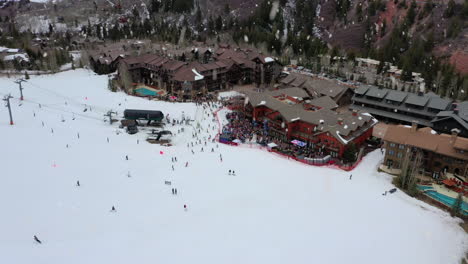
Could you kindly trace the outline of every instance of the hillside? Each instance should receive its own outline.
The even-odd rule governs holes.
[[[295,53],[308,48],[303,45],[295,46],[292,36],[314,36],[327,44],[330,49],[334,47],[344,51],[375,58],[393,58],[396,54],[380,54],[390,50],[385,46],[395,41],[391,34],[405,34],[398,40],[406,43],[398,47],[402,57],[410,50],[414,40],[420,40],[430,47],[429,53],[433,53],[444,61],[452,63],[460,72],[467,73],[468,39],[468,0],[433,1],[381,0],[364,0],[360,1],[340,0],[331,1],[325,0],[283,0],[279,1],[257,0],[201,0],[188,2],[193,4],[191,8],[182,0],[95,0],[63,0],[55,2],[31,3],[25,0],[4,3],[0,9],[0,17],[13,16],[17,27],[21,31],[30,30],[34,33],[48,32],[50,23],[54,25],[57,31],[81,31],[83,26],[98,24],[109,30],[118,23],[123,27],[134,19],[135,13],[142,24],[146,18],[150,21],[164,21],[169,26],[175,26],[180,29],[183,24],[187,25],[193,38],[201,41],[218,36],[225,32],[233,36],[235,42],[244,37],[234,35],[241,32],[254,42],[266,42],[268,50],[276,50],[279,55],[291,45]],[[273,20],[268,20],[268,16],[275,3],[279,6]],[[402,67],[405,61],[397,56],[395,63]],[[256,22],[241,23],[252,17],[259,17]],[[246,27],[250,28],[254,33],[245,32]],[[309,52],[308,56],[317,55],[317,52]],[[3,23],[3,27],[6,31],[9,27]],[[233,41],[231,37],[222,40]]]

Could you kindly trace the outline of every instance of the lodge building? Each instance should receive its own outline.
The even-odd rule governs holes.
[[[406,156],[418,151],[422,151],[422,162],[421,167],[428,176],[438,177],[445,173],[451,173],[460,177],[464,177],[464,181],[468,176],[468,139],[458,136],[458,130],[454,129],[451,134],[437,134],[435,131],[428,127],[418,129],[415,123],[411,126],[395,125],[389,126],[384,137],[384,144],[386,151],[383,165],[391,169],[401,169],[404,160]]]
[[[281,71],[281,66],[277,61],[270,57],[265,56],[255,51],[247,50],[224,48],[220,48],[213,54],[209,54],[210,61],[205,56],[202,61],[207,63],[196,61],[190,62],[171,59],[164,56],[152,54],[147,54],[139,56],[128,56],[121,61],[129,71],[133,82],[148,85],[155,86],[166,91],[172,95],[185,99],[191,99],[212,92],[228,88],[236,84],[247,84],[254,83],[258,86],[274,82],[278,77]]]
[[[362,110],[370,113],[381,121],[388,121],[410,125],[414,122],[421,126],[428,127],[433,127],[432,120],[436,118],[437,114],[441,112],[450,109],[453,101],[442,98],[433,93],[413,93],[402,91],[393,90],[367,85],[362,86],[355,90],[355,94],[352,98],[352,103],[351,108],[357,110]]]
[[[338,106],[334,100],[326,96],[322,97],[312,98],[303,89],[294,87],[261,93],[246,92],[246,96],[244,110],[245,114],[253,120],[258,122],[262,122],[268,126],[268,135],[277,139],[283,142],[289,142],[296,139],[306,143],[308,147],[315,151],[329,155],[335,158],[341,158],[344,152],[352,141],[359,148],[368,139],[372,136],[373,126],[378,122],[372,116],[366,113],[362,113],[346,111],[339,113],[333,110]]]

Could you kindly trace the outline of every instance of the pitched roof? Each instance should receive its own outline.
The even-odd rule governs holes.
[[[347,112],[339,113],[329,110],[329,108],[325,108],[318,110],[307,110],[303,104],[299,103],[292,105],[281,101],[274,97],[270,94],[266,93],[244,92],[247,96],[248,100],[254,107],[265,106],[272,110],[277,111],[284,117],[287,122],[295,122],[300,121],[311,124],[317,125],[318,129],[317,133],[328,133],[342,143],[346,145],[349,141],[362,134],[366,129],[361,131],[357,129],[365,126],[369,128],[378,122],[370,115],[366,113],[359,113],[354,114],[348,111]],[[325,103],[328,99],[320,99]],[[340,124],[339,120],[343,120]]]
[[[323,96],[321,97],[315,98],[311,100],[308,103],[312,105],[327,109],[334,109],[338,107],[338,106],[335,101],[328,96]]]
[[[368,96],[381,99],[385,97],[387,95],[388,91],[387,89],[381,89],[377,87],[372,87],[367,91],[366,96]]]
[[[276,90],[267,93],[273,96],[284,95],[282,94],[287,95],[291,97],[302,98],[306,98],[310,96],[303,90],[303,89],[295,87],[289,87],[291,88],[287,88]]]
[[[198,81],[203,79],[203,76],[197,72],[197,70],[188,66],[186,66],[181,68],[174,74],[173,79],[173,80],[181,82],[186,82],[184,81],[191,82]]]
[[[385,99],[390,100],[392,101],[401,103],[407,97],[407,93],[400,91],[394,90],[390,90],[388,94]]]
[[[355,94],[362,95],[363,95],[369,90],[370,86],[361,86],[355,90]]]
[[[464,160],[468,160],[468,152],[461,153],[455,149],[455,144],[460,147],[464,148],[468,147],[468,139],[460,137],[455,137],[451,135],[445,134],[440,135],[430,132],[432,130],[424,129],[418,129],[414,132],[410,126],[394,125],[390,125],[384,137],[385,141],[412,146],[431,151],[448,156]]]
[[[405,103],[414,105],[424,107],[427,103],[429,101],[429,97],[427,96],[414,94],[410,93],[412,94],[409,94],[407,99],[406,99]]]

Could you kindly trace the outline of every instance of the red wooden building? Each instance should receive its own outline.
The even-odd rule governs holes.
[[[340,158],[351,142],[355,143],[358,147],[372,136],[373,126],[378,122],[372,116],[366,113],[361,113],[348,111],[339,113],[335,111],[336,105],[332,99],[326,100],[323,97],[307,100],[305,91],[302,98],[300,88],[290,88],[266,93],[247,93],[244,110],[246,115],[259,122],[266,122],[268,129],[268,134],[278,140],[287,143],[293,140],[298,140],[307,143],[308,147],[336,158]]]

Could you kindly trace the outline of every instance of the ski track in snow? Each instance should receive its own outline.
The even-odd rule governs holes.
[[[349,181],[349,172],[333,169],[307,166],[257,149],[233,147],[215,143],[187,148],[187,143],[192,142],[192,126],[185,126],[185,133],[176,134],[182,126],[165,126],[175,134],[173,148],[148,144],[145,140],[147,130],[134,135],[126,134],[115,124],[104,123],[104,114],[112,108],[121,117],[124,109],[129,108],[161,110],[171,118],[180,119],[182,114],[200,122],[203,132],[201,137],[208,137],[207,125],[217,126],[202,108],[190,103],[180,104],[150,101],[107,90],[107,76],[97,76],[90,71],[76,70],[48,76],[33,76],[24,86],[25,101],[21,104],[18,99],[19,91],[13,79],[0,78],[0,96],[10,93],[16,98],[11,100],[15,126],[9,126],[7,108],[0,109],[2,180],[0,187],[0,263],[70,264],[79,263],[317,263],[457,263],[467,249],[467,235],[458,225],[458,220],[438,209],[399,192],[382,197],[383,192],[392,188],[391,177],[375,171],[383,156],[379,151],[369,154],[352,173],[353,177]],[[226,109],[219,112],[220,123],[225,123]],[[236,177],[226,174],[229,169],[236,170]],[[43,243],[38,245],[32,238],[35,234]],[[178,196],[171,195],[171,188],[178,188]],[[213,137],[218,131],[216,127],[208,133]],[[172,181],[172,186],[165,185],[163,181]],[[109,212],[112,206],[116,207],[117,212]],[[178,162],[170,162],[175,155]],[[75,187],[78,179],[82,187]]]

